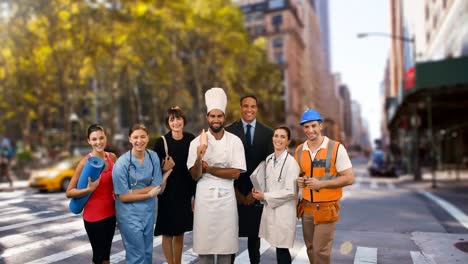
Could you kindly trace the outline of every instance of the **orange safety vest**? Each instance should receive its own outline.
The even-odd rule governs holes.
[[[305,177],[314,177],[320,180],[332,180],[339,176],[335,166],[337,156],[338,148],[340,144],[339,142],[329,139],[329,143],[325,149],[319,149],[313,161],[309,151],[303,149],[303,144],[298,146],[295,151],[295,158],[300,166],[301,170],[305,175]],[[342,187],[331,189],[327,188],[323,188],[318,191],[313,191],[308,187],[304,187],[302,191],[302,198],[310,202],[319,202],[338,201],[342,196]]]

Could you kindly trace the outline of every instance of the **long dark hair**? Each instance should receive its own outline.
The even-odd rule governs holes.
[[[89,126],[87,130],[87,138],[89,139],[91,133],[95,132],[96,131],[102,131],[105,135],[105,131],[103,127],[97,124],[93,124]]]

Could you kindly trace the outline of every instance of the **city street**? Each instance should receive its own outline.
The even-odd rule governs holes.
[[[354,163],[357,180],[354,186],[346,188],[342,204],[342,216],[338,224],[334,246],[332,263],[455,263],[468,263],[468,254],[453,247],[456,242],[468,241],[467,207],[457,200],[460,196],[466,198],[466,194],[453,192],[449,194],[440,190],[433,195],[423,189],[401,183],[399,179],[379,178],[370,178],[367,174],[364,161],[355,160]],[[68,210],[68,202],[63,193],[55,193],[41,194],[29,189],[0,192],[0,263],[90,263],[91,251],[83,225],[81,217],[71,214]],[[294,263],[308,263],[302,237],[300,220],[298,221],[295,247],[291,251]],[[125,254],[118,229],[114,238],[111,259],[111,263],[124,263]],[[190,232],[185,239],[184,263],[197,263],[197,256],[191,251],[192,239]],[[262,263],[276,263],[275,250],[262,240]],[[155,237],[154,242],[154,254],[153,263],[164,263],[160,237]],[[241,238],[239,255],[235,263],[248,263],[247,242]],[[461,215],[448,213],[446,208],[447,204],[441,206],[434,201],[437,197],[454,206],[459,206]]]

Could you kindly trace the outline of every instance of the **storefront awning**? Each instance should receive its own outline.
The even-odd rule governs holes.
[[[407,73],[408,80],[405,80],[405,86],[402,101],[395,106],[392,114],[389,118],[388,127],[393,128],[398,127],[407,122],[410,116],[421,110],[425,111],[427,99],[431,97],[431,107],[436,116],[443,113],[447,120],[447,115],[454,114],[462,116],[464,111],[468,110],[468,57],[462,57],[460,58],[448,59],[437,61],[417,63],[415,67],[411,72]]]
[[[468,84],[468,57],[462,57],[460,58],[448,59],[437,61],[417,63],[415,67],[415,78],[414,87],[407,89],[405,96],[408,96],[418,90],[433,88],[438,89],[450,86],[464,84]]]

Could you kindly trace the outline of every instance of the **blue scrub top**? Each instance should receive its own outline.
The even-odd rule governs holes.
[[[148,150],[145,154],[144,162],[141,164],[136,157],[131,154],[131,151],[128,151],[119,158],[114,165],[112,176],[113,180],[114,192],[116,195],[116,213],[119,221],[133,221],[149,215],[154,216],[156,199],[155,198],[134,202],[129,202],[125,203],[121,202],[118,195],[121,194],[126,194],[130,191],[129,187],[132,189],[140,189],[149,186],[157,186],[162,184],[162,176],[159,157],[153,150]],[[130,169],[131,173],[129,176],[130,155],[132,155],[132,163],[135,167]],[[153,180],[151,180],[153,169],[154,166]],[[151,159],[147,154],[151,155]],[[136,171],[132,170],[136,168]]]

